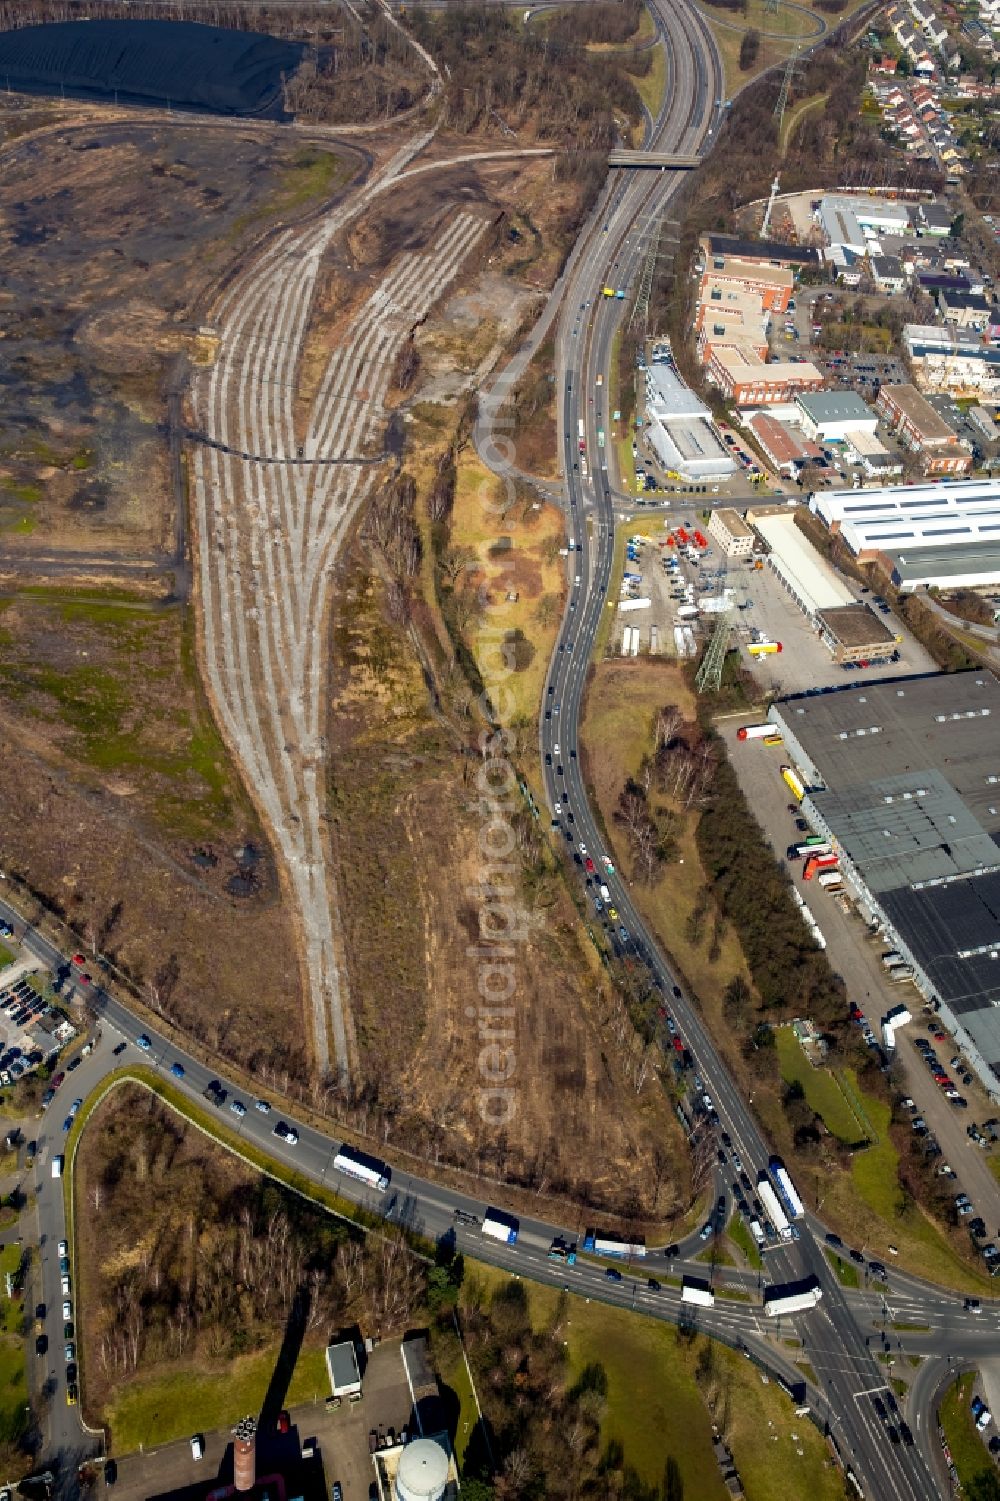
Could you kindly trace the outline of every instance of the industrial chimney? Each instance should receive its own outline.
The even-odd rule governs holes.
[[[255,1438],[257,1427],[256,1420],[250,1415],[239,1421],[232,1431],[234,1438],[234,1486],[237,1493],[250,1492],[255,1484],[256,1467],[255,1456]]]

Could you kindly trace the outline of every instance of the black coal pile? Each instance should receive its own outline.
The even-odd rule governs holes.
[[[41,25],[0,33],[0,86],[21,92],[116,97],[122,102],[137,102],[203,110],[230,115],[279,118],[283,115],[282,74],[292,75],[301,61],[303,46],[258,33],[218,28],[197,23],[150,20],[91,20]]]

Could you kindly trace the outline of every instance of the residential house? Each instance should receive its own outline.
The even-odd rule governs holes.
[[[902,263],[896,256],[880,256],[874,255],[869,257],[872,277],[879,290],[890,295],[902,293],[906,289],[907,281]]]

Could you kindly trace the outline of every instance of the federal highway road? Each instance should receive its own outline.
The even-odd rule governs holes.
[[[653,225],[679,187],[681,173],[627,171],[613,181],[568,265],[557,344],[560,442],[568,490],[567,521],[571,542],[567,607],[550,669],[539,732],[547,796],[564,809],[559,818],[582,862],[582,844],[600,867],[604,850],[579,769],[577,736],[586,669],[605,602],[612,562],[614,494],[596,430],[612,431],[606,406],[612,340],[624,304],[601,298],[601,286],[634,284]],[[865,1497],[919,1501],[938,1492],[931,1470],[930,1414],[915,1409],[908,1415],[917,1443],[893,1444],[870,1399],[875,1392],[890,1406],[885,1369],[875,1360],[875,1348],[929,1353],[971,1362],[1000,1335],[1000,1313],[991,1303],[976,1317],[965,1314],[961,1299],[893,1272],[887,1308],[877,1293],[844,1293],[823,1251],[824,1227],[811,1215],[800,1223],[800,1240],[767,1253],[765,1280],[774,1283],[815,1274],[825,1294],[818,1308],[793,1323],[817,1382],[809,1384],[809,1404],[828,1428]],[[241,1089],[223,1077],[227,1098],[219,1123],[314,1183],[330,1185],[344,1198],[432,1237],[453,1232],[461,1249],[522,1274],[674,1322],[693,1311],[681,1303],[676,1280],[684,1269],[704,1277],[706,1266],[691,1259],[699,1243],[686,1242],[675,1260],[655,1252],[617,1281],[607,1281],[602,1267],[584,1258],[571,1268],[547,1261],[549,1245],[557,1234],[577,1241],[583,1224],[557,1225],[521,1215],[519,1242],[507,1248],[479,1234],[484,1201],[397,1170],[383,1196],[335,1173],[332,1162],[340,1142],[297,1122],[298,1144],[292,1148],[272,1134],[281,1106],[262,1114]],[[99,1443],[80,1427],[79,1409],[66,1407],[62,1370],[62,1310],[54,1243],[64,1235],[62,1183],[51,1178],[50,1159],[62,1146],[61,1126],[72,1098],[85,1096],[121,1063],[144,1061],[168,1077],[175,1063],[184,1070],[174,1087],[204,1107],[203,1090],[216,1075],[203,1061],[143,1023],[121,1000],[94,986],[89,997],[103,1033],[98,1048],[64,1084],[38,1128],[37,1209],[42,1249],[40,1294],[48,1305],[49,1367],[57,1389],[47,1417],[48,1457],[60,1466],[62,1495],[72,1496],[75,1462]],[[686,155],[704,152],[718,124],[723,102],[722,64],[710,32],[692,5],[653,0],[668,59],[666,99],[648,137],[654,149]],[[618,874],[604,873],[623,930],[612,939],[648,966],[712,1096],[721,1122],[751,1175],[768,1162],[768,1147],[719,1058],[692,999],[683,993]],[[719,1297],[714,1308],[697,1310],[697,1327],[747,1352],[789,1382],[800,1377],[763,1319],[756,1278],[725,1271],[723,1282],[750,1295],[749,1303]],[[17,910],[0,900],[0,908],[28,949],[56,969],[67,960],[44,935],[26,926]],[[578,465],[577,423],[584,421],[589,475],[583,480]],[[147,1051],[129,1045],[120,1059],[112,1050],[119,1038],[132,1045],[142,1033],[151,1041]],[[239,1119],[226,1108],[235,1097],[248,1107]],[[936,1384],[927,1374],[919,1388],[929,1399]]]
[[[629,286],[641,267],[650,228],[682,181],[681,173],[661,173],[650,190],[648,173],[625,173],[603,225],[591,237],[568,290],[557,341],[561,455],[569,494],[568,523],[570,539],[568,603],[547,682],[539,727],[549,807],[560,806],[557,834],[573,857],[593,858],[600,874],[605,853],[580,770],[577,739],[581,702],[593,643],[607,600],[614,544],[613,494],[607,465],[609,449],[599,447],[598,430],[611,434],[613,423],[608,408],[612,342],[624,304],[601,297],[603,285]],[[894,1445],[870,1398],[879,1392],[886,1401],[886,1379],[822,1248],[823,1227],[809,1217],[798,1243],[768,1256],[768,1280],[786,1281],[812,1274],[819,1279],[824,1295],[819,1308],[795,1321],[804,1356],[815,1372],[838,1448],[867,1495],[920,1501],[936,1489],[918,1446]],[[610,944],[640,957],[671,1010],[726,1129],[752,1176],[768,1162],[768,1152],[749,1109],[737,1093],[689,997],[685,996],[634,906],[627,886],[617,873],[604,875],[619,921],[600,915]],[[715,43],[695,9],[682,4],[661,17],[670,34],[667,105],[650,142],[659,150],[693,155],[707,148],[723,104],[721,64]],[[577,424],[583,420],[589,474],[583,479]],[[584,896],[591,903],[596,893],[596,878]]]

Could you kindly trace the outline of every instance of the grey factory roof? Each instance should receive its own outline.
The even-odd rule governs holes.
[[[772,710],[815,784],[809,795],[816,809],[942,999],[957,1013],[988,1060],[1000,1069],[1000,1007],[1000,953],[1000,683],[990,671],[978,670],[853,685],[849,688],[781,700]]]
[[[855,418],[862,420],[870,420],[876,415],[858,394],[851,391],[822,391],[797,394],[797,402],[813,421],[820,423],[826,421],[840,421]]]
[[[888,556],[892,559],[894,571],[900,583],[904,584],[911,580],[921,580],[931,576],[946,580],[950,578],[962,578],[972,574],[997,575],[1000,579],[1000,543],[987,542],[945,547],[908,547],[905,551],[897,552],[887,549]]]

